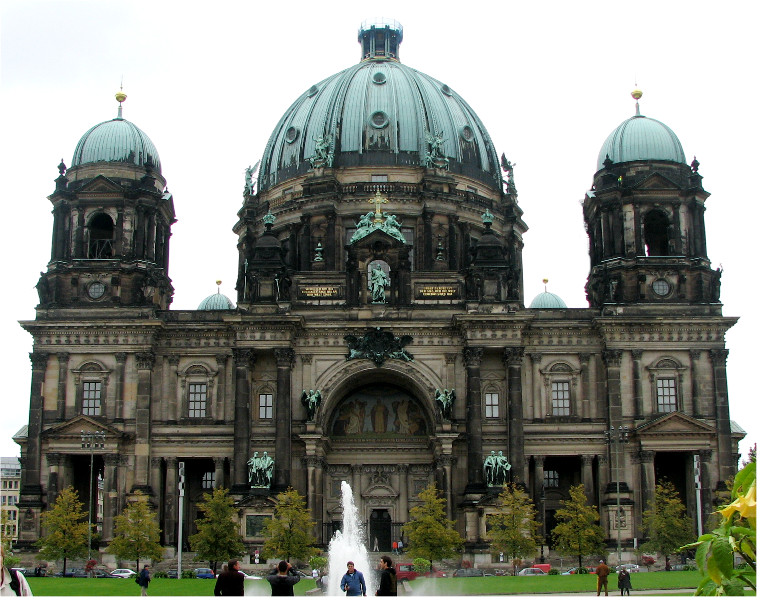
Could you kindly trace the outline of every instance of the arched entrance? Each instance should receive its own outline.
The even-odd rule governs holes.
[[[369,520],[369,536],[370,549],[373,551],[386,552],[390,552],[392,547],[392,519],[388,509],[376,509],[372,511]]]

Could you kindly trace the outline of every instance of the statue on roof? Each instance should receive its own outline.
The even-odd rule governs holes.
[[[424,160],[424,166],[431,169],[432,167],[449,170],[449,160],[445,155],[443,150],[444,140],[443,136],[439,133],[431,134],[430,132],[426,132],[426,143],[430,146],[430,150],[426,154]]]
[[[331,134],[324,134],[314,139],[315,145],[314,155],[308,159],[309,160],[313,168],[332,167],[334,157],[334,153],[331,148],[333,137]]]

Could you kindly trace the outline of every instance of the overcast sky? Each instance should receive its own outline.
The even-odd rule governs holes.
[[[18,447],[10,437],[28,421],[31,337],[17,325],[19,320],[33,319],[38,298],[34,287],[50,256],[52,218],[49,200],[61,157],[69,165],[77,141],[91,126],[117,116],[114,95],[124,78],[124,117],[145,131],[157,147],[178,217],[171,241],[170,275],[176,288],[173,309],[191,309],[216,290],[215,279],[222,279],[222,291],[235,301],[236,239],[231,230],[241,203],[245,168],[259,160],[272,129],[290,104],[311,85],[360,61],[357,28],[364,19],[380,16],[395,18],[405,27],[400,61],[446,83],[464,97],[484,122],[498,151],[516,163],[515,181],[528,227],[523,255],[526,304],[543,289],[542,279],[572,307],[587,307],[584,290],[589,265],[581,202],[592,181],[599,149],[609,133],[634,112],[634,81],[644,92],[640,111],[669,125],[680,138],[688,161],[697,156],[708,199],[706,217],[709,256],[714,268],[723,265],[722,292],[724,315],[742,317],[727,337],[731,417],[748,432],[742,452],[758,437],[753,349],[758,331],[756,263],[758,228],[757,144],[758,136],[758,2],[448,2],[300,2],[47,1],[2,1],[0,83],[0,162],[4,219],[1,239],[5,276],[0,329],[5,377],[0,424],[0,455],[18,455]]]

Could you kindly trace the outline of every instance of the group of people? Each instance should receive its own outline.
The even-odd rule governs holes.
[[[597,580],[597,596],[600,596],[602,589],[604,589],[605,596],[608,596],[608,577],[611,570],[604,560],[600,560],[600,563],[596,570]],[[626,594],[630,596],[631,584],[631,579],[630,574],[627,569],[623,566],[618,574],[618,586],[621,596]]]
[[[379,586],[375,593],[376,596],[397,596],[397,581],[395,568],[393,566],[393,560],[388,556],[381,556],[379,563],[379,569],[381,573]],[[347,566],[347,571],[343,576],[340,583],[340,590],[345,592],[347,596],[367,596],[367,587],[363,573],[355,569],[354,561],[348,561]]]

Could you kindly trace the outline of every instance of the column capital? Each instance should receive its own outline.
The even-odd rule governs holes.
[[[655,453],[652,451],[640,451],[639,454],[639,458],[642,464],[643,463],[653,463]]]
[[[728,349],[713,349],[708,352],[710,352],[710,356],[715,366],[725,366],[727,358],[729,353]]]
[[[702,462],[710,461],[712,457],[713,451],[709,449],[698,450],[698,454]]]
[[[641,360],[643,353],[644,352],[640,349],[633,349],[632,351],[631,349],[631,354],[632,358],[636,361]]]
[[[120,364],[124,364],[126,361],[127,357],[127,353],[125,352],[116,352],[114,355],[116,362]]]
[[[543,468],[544,466],[545,458],[547,458],[543,455],[534,455],[533,457],[536,468],[537,467]]]
[[[242,348],[233,348],[232,352],[236,367],[242,367],[246,368],[251,366],[255,361],[255,353],[252,349]]]
[[[437,458],[437,464],[442,467],[454,467],[457,463],[457,457],[452,455],[442,455]],[[409,468],[404,464],[404,472]]]
[[[582,364],[588,364],[592,355],[589,353],[579,353],[578,355],[580,360]]]
[[[156,357],[154,352],[150,351],[143,352],[139,352],[135,353],[136,362],[138,370],[150,370],[154,367]]]
[[[480,366],[484,349],[481,347],[468,347],[463,350],[465,361],[467,367],[475,367]]]
[[[594,456],[595,455],[582,455],[581,458],[583,467],[584,466],[591,466],[593,462]]]
[[[292,368],[294,364],[295,358],[295,351],[291,348],[277,348],[274,352],[278,369],[279,368],[282,367]]]
[[[49,466],[61,466],[63,462],[64,455],[60,453],[56,452],[48,452],[46,455],[47,462]]]
[[[117,466],[121,463],[119,454],[105,454],[101,456],[103,456],[104,464],[107,466]]]
[[[30,352],[29,355],[33,370],[44,370],[47,366],[49,354],[45,352]]]
[[[603,358],[608,368],[611,367],[620,367],[622,358],[622,350],[604,350],[602,354],[603,354]]]
[[[303,463],[306,467],[317,468],[323,468],[325,463],[321,457],[314,455],[310,455],[302,458]]]
[[[503,362],[509,366],[520,367],[522,364],[525,353],[524,347],[509,347],[504,349],[503,356]]]
[[[217,364],[217,366],[221,366],[219,367],[225,366],[227,361],[229,357],[229,355],[225,354],[217,354],[215,357]]]
[[[66,352],[58,352],[60,353],[56,353],[56,355],[59,365],[63,366],[68,363],[70,357],[70,353]]]
[[[689,351],[689,355],[692,360],[698,360],[702,354],[702,350],[696,349],[690,349]]]
[[[162,457],[151,457],[151,465],[152,467],[157,468],[161,466]]]

